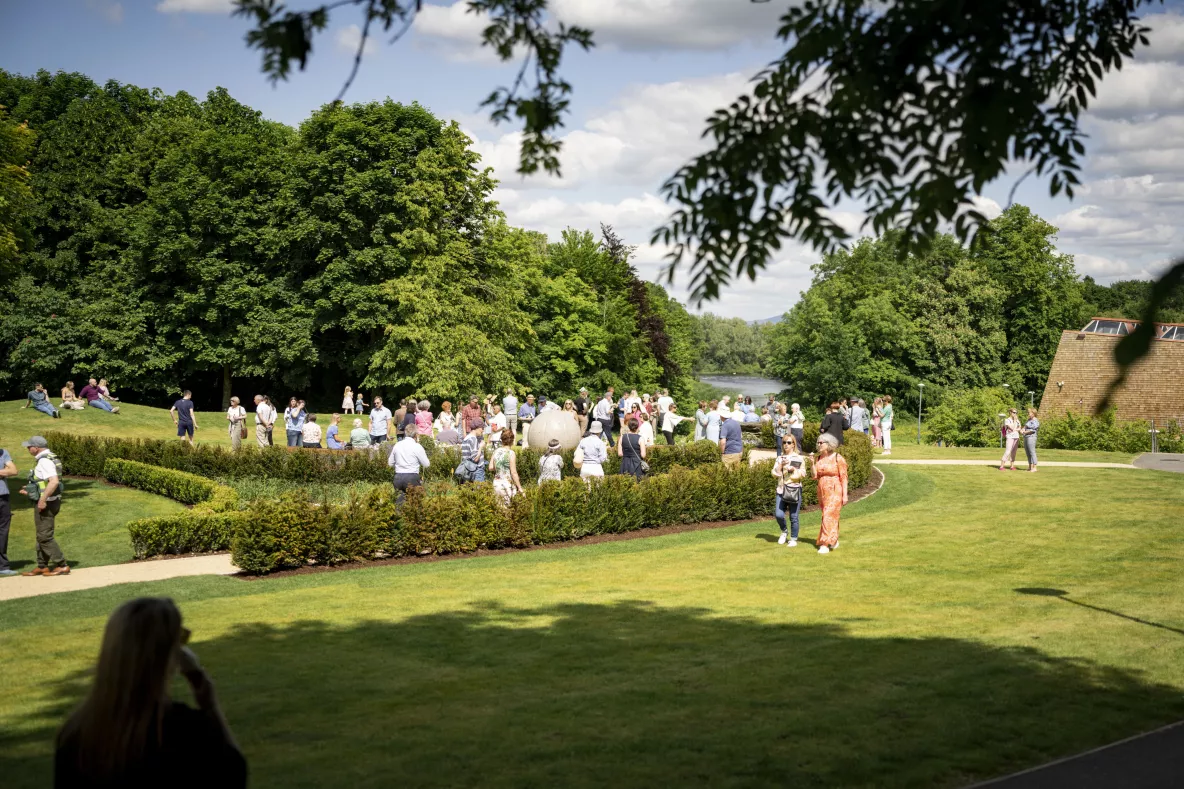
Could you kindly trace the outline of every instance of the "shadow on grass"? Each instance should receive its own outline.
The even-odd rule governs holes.
[[[1108,608],[1098,606],[1069,598],[1068,591],[1059,589],[1042,587],[1026,587],[1013,589],[1017,593],[1032,596],[1050,597],[1088,609],[1147,626],[1164,630],[1184,636],[1184,629],[1178,628],[1128,615]]]
[[[1032,766],[1184,717],[1184,696],[1178,688],[1146,682],[1134,674],[1020,648],[1001,649],[954,639],[856,638],[839,625],[774,624],[718,617],[714,612],[630,603],[511,609],[489,604],[395,622],[368,620],[346,628],[309,620],[286,626],[251,623],[206,641],[194,621],[195,649],[216,680],[229,718],[251,764],[254,786],[310,787],[468,786],[954,786]],[[52,733],[84,689],[85,677],[77,673],[45,687],[46,706],[0,735],[6,787],[48,786]]]

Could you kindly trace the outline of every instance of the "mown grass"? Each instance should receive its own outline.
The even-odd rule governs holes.
[[[121,601],[140,594],[169,594],[180,602],[197,651],[213,674],[258,786],[755,786],[759,785],[900,787],[959,786],[1089,748],[1184,717],[1184,546],[1179,535],[1184,489],[1178,476],[1146,471],[1050,469],[1039,475],[1001,475],[986,468],[885,468],[887,487],[845,512],[841,548],[831,556],[777,546],[772,522],[624,542],[256,581],[196,578],[1,603],[0,764],[6,788],[48,784],[52,732],[82,691],[106,615]],[[818,515],[803,518],[803,537],[817,535]],[[1022,593],[1019,589],[1055,589],[1068,594]]]
[[[910,438],[907,433],[902,437],[901,431],[894,431],[891,459],[972,459],[998,462],[1002,457],[1003,449],[996,447],[941,447],[934,444],[916,444],[914,435]],[[1123,452],[1087,451],[1048,449],[1037,445],[1037,457],[1039,462],[1051,461],[1101,462],[1130,464],[1137,455]],[[1016,455],[1016,467],[1028,468],[1026,458],[1021,444]]]
[[[166,515],[183,509],[182,505],[163,497],[127,488],[114,487],[94,480],[71,480],[67,482],[62,508],[56,519],[55,535],[69,564],[74,568],[99,566],[131,561],[133,554],[126,523],[134,519]],[[24,474],[9,481],[13,516],[7,555],[14,570],[23,570],[35,566],[35,533],[30,501],[17,493]],[[0,577],[0,585],[7,580]]]

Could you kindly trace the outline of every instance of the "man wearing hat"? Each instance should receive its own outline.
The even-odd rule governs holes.
[[[69,574],[70,570],[60,547],[54,538],[55,518],[61,506],[63,472],[61,462],[49,449],[46,439],[40,436],[34,436],[21,444],[37,462],[20,492],[34,501],[33,514],[37,545],[37,568],[21,574],[27,576]],[[48,568],[51,563],[56,566],[52,569]]]
[[[588,396],[588,390],[582,386],[579,391],[579,395],[574,401],[574,405],[579,419],[581,435],[588,433],[588,426],[591,403]]]
[[[6,479],[19,473],[8,451],[0,447],[0,577],[18,575],[10,567],[7,556],[7,546],[11,519],[10,494]]]
[[[723,464],[734,469],[739,467],[743,448],[741,427],[739,421],[735,418],[735,414],[725,409],[721,409],[720,414],[721,419],[720,438],[719,442]]]

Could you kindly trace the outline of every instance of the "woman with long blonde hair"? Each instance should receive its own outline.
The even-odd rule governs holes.
[[[144,597],[125,602],[108,619],[91,689],[81,705],[72,713],[58,733],[55,756],[55,787],[64,787],[246,787],[247,767],[217,702],[212,681],[186,645],[190,633],[182,625],[181,613],[171,599]],[[185,676],[193,690],[198,710],[170,699],[170,681],[178,670]]]

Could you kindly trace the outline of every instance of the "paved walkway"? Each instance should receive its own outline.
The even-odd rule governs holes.
[[[1007,777],[974,785],[971,789],[1175,789],[1184,785],[1184,720],[1157,730]]]
[[[203,575],[230,575],[239,571],[231,562],[229,553],[213,555],[149,561],[75,569],[68,576],[46,577],[16,577],[0,578],[0,601],[29,597],[60,592],[83,590],[119,584],[161,580],[179,577]]]
[[[998,466],[998,460],[984,459],[911,459],[877,458],[872,461],[877,465],[906,465],[955,466]],[[1052,461],[1041,461],[1038,466],[1043,467],[1101,468],[1112,468],[1131,469],[1136,467],[1129,464],[1100,462]]]
[[[1184,474],[1184,454],[1178,453],[1145,453],[1134,459],[1133,463],[1136,467],[1148,469],[1178,472]]]

